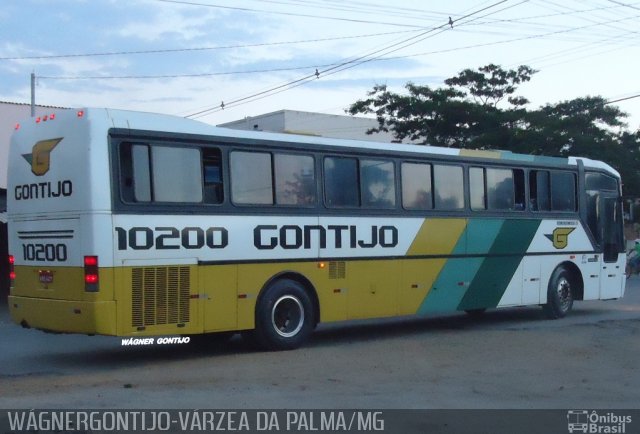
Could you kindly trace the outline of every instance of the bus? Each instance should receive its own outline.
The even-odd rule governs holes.
[[[625,291],[625,263],[620,176],[610,165],[584,158],[554,158],[499,151],[479,151],[224,129],[181,117],[99,108],[57,111],[17,125],[11,141],[8,182],[11,284],[9,304],[12,321],[23,326],[54,332],[140,337],[241,332],[267,350],[293,349],[306,342],[318,323],[410,315],[426,316],[458,311],[475,314],[494,308],[540,304],[549,318],[565,317],[577,300],[618,299]]]

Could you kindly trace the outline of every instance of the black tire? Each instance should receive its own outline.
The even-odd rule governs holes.
[[[475,309],[471,309],[465,310],[465,313],[471,318],[476,319],[482,317],[486,311],[486,308],[477,308]]]
[[[547,299],[547,303],[543,306],[543,310],[548,319],[557,319],[565,317],[571,310],[573,303],[573,291],[575,288],[575,281],[572,273],[565,268],[561,266],[554,270],[548,285]]]
[[[297,348],[307,341],[314,328],[316,322],[313,303],[303,285],[293,280],[287,279],[280,279],[269,285],[259,299],[256,308],[256,322],[253,337],[260,347],[267,350],[289,350]]]

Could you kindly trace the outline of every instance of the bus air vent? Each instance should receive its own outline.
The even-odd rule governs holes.
[[[189,267],[179,267],[149,267],[132,269],[132,327],[138,327],[154,325],[179,324],[189,322],[190,282],[190,272]]]
[[[346,263],[343,261],[330,261],[329,264],[329,279],[344,279],[346,276]]]

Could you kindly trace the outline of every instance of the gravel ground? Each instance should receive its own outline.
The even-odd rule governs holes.
[[[640,333],[640,278],[630,279],[625,299],[615,301],[577,302],[569,317],[555,321],[545,320],[539,307],[532,307],[490,311],[477,320],[460,313],[430,319],[408,318],[321,326],[307,347],[287,352],[255,352],[236,337],[227,344],[206,346],[196,344],[144,347],[123,347],[119,338],[47,334],[33,330],[24,330],[9,321],[6,306],[0,306],[0,408],[409,408],[495,409],[510,408],[637,408],[640,401]]]

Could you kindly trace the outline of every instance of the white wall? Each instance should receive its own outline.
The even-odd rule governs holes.
[[[361,140],[390,143],[394,139],[393,135],[389,133],[376,133],[369,135],[365,134],[367,130],[378,126],[377,119],[327,114],[289,110],[283,110],[275,112],[218,125],[222,127],[235,129],[280,132],[308,135],[314,135],[333,138]]]

